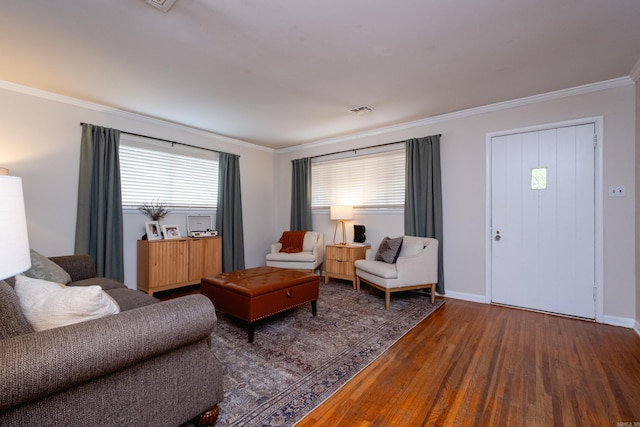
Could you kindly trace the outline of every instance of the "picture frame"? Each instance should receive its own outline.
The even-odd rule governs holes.
[[[161,229],[158,221],[148,221],[146,222],[145,223],[145,228],[148,241],[149,240],[159,240],[163,239],[163,237],[161,233]]]
[[[181,238],[180,230],[178,225],[163,225],[162,228],[163,234],[165,239],[174,239]]]

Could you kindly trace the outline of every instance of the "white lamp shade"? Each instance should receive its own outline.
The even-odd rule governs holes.
[[[31,265],[30,254],[21,178],[12,176],[0,176],[0,280],[23,272],[29,269]]]
[[[330,206],[330,220],[348,220],[352,219],[352,206]]]

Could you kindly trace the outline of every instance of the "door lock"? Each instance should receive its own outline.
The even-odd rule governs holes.
[[[495,232],[497,233],[496,234],[494,238],[497,242],[498,241],[502,238],[501,237],[499,230]]]

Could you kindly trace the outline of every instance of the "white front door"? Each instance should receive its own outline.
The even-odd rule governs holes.
[[[595,318],[595,199],[594,144],[595,124],[588,124],[501,136],[491,137],[491,230],[492,234],[491,255],[491,302],[593,319]]]

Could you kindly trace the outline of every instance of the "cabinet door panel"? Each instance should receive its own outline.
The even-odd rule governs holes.
[[[204,271],[205,257],[205,241],[202,239],[195,239],[189,241],[189,250],[190,254],[189,259],[189,281],[199,280],[203,277],[202,272]]]
[[[202,277],[209,276],[221,273],[222,267],[221,252],[222,248],[221,237],[149,241],[145,240],[138,241],[138,288],[150,294],[159,291],[200,283]]]
[[[188,264],[189,248],[187,240],[168,240],[157,243],[151,243],[149,249],[149,284],[151,288],[177,283],[187,282],[188,278]]]
[[[205,239],[205,247],[203,255],[204,259],[203,270],[199,279],[203,277],[218,274],[222,272],[222,240],[220,237]]]
[[[189,260],[189,280],[194,281],[200,281],[202,277],[210,276],[221,273],[221,238],[204,238],[191,240],[189,249],[190,253]]]

